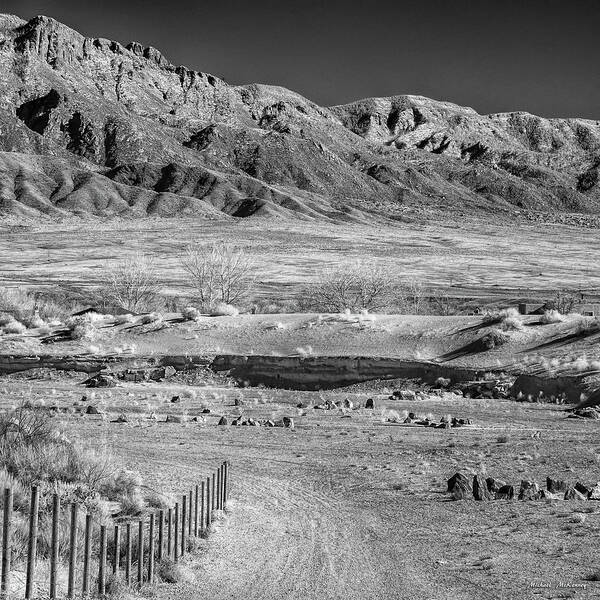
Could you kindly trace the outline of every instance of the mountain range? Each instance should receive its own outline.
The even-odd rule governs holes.
[[[521,212],[600,214],[600,122],[576,118],[548,119],[521,112],[481,115],[471,108],[411,95],[367,99],[340,106],[322,107],[286,88],[260,84],[231,85],[217,76],[173,65],[159,50],[133,42],[126,45],[103,38],[87,38],[50,17],[39,16],[27,21],[13,15],[0,15],[0,215],[61,218],[71,215],[105,217],[280,217],[340,221],[362,221],[380,217],[399,219],[408,213],[510,215]]]

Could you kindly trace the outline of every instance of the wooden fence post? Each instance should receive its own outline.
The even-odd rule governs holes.
[[[91,549],[92,539],[92,514],[86,514],[86,518],[84,538],[84,556],[82,580],[82,594],[84,598],[89,594],[90,590],[89,582],[90,578]]]
[[[144,524],[143,519],[140,519],[138,527],[138,586],[140,589],[143,585],[144,555]]]
[[[100,539],[99,560],[98,583],[98,592],[101,597],[105,595],[106,589],[106,571],[107,549],[107,525],[101,525],[100,530]]]
[[[221,505],[220,507],[221,499],[221,472],[220,467],[219,467],[216,472],[216,509],[220,511]]]
[[[191,489],[189,492],[188,511],[189,509],[188,528],[188,538],[192,536],[193,528],[193,492]]]
[[[163,558],[164,534],[164,518],[165,520],[164,510],[159,510],[158,535],[158,559],[160,562]]]
[[[193,531],[196,538],[198,535],[199,503],[199,486],[195,484],[194,495],[194,527]]]
[[[132,548],[131,523],[128,522],[126,525],[126,537],[125,560],[125,577],[127,586],[131,586],[131,568],[132,558],[131,560]]]
[[[78,511],[79,507],[75,502],[71,506],[70,535],[69,555],[68,578],[68,586],[67,595],[70,599],[74,596],[75,592],[76,559],[77,557],[77,537]]]
[[[216,477],[214,472],[212,473],[211,482],[211,511],[214,511],[216,507],[216,499],[215,495],[216,485]]]
[[[228,496],[229,484],[228,480],[229,476],[228,462],[226,460],[223,465],[224,469],[224,508],[226,508],[227,504]]]
[[[178,535],[179,517],[179,503],[175,503],[174,518],[174,539],[173,558],[176,563],[179,557],[179,539]]]
[[[151,512],[150,516],[149,527],[149,541],[148,564],[148,580],[149,584],[152,584],[154,579],[154,557],[155,547],[154,540],[155,518],[155,514]]]
[[[59,528],[60,506],[60,499],[59,495],[55,493],[53,497],[52,520],[51,539],[50,568],[50,586],[49,595],[51,600],[56,599],[57,575],[57,571],[59,556]]]
[[[181,531],[181,557],[183,557],[185,553],[186,530],[187,526],[186,520],[187,516],[187,496],[185,493],[182,498],[182,511],[181,526],[182,524]]]
[[[225,502],[224,494],[225,486],[224,480],[225,474],[224,463],[222,463],[220,467],[221,477],[220,476],[221,492],[221,510],[224,510]]]
[[[115,524],[114,529],[114,540],[113,563],[113,574],[117,575],[120,567],[120,549],[121,545],[120,534],[120,526],[117,524]]]
[[[205,530],[205,484],[204,479],[201,483],[201,491],[200,514],[200,528],[202,532]]]
[[[1,585],[1,591],[3,595],[8,595],[10,591],[10,575],[12,552],[12,521],[13,499],[13,493],[12,488],[5,488],[4,493],[3,525],[2,548],[2,562]]]
[[[206,528],[208,529],[211,523],[211,504],[210,481],[210,477],[207,477],[206,482]]]
[[[39,498],[39,491],[37,486],[32,486],[31,491],[30,517],[29,522],[28,552],[26,577],[25,598],[28,600],[32,597],[33,592],[37,546],[38,524]]]
[[[167,534],[167,556],[171,557],[172,553],[172,536],[173,532],[172,529],[173,513],[173,509],[170,507],[168,510]]]

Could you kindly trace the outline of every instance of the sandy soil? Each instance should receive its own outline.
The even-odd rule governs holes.
[[[88,401],[109,412],[109,418],[71,414],[60,418],[70,433],[112,453],[128,467],[141,471],[148,486],[179,491],[195,483],[223,458],[232,461],[232,500],[229,513],[209,540],[207,552],[188,559],[195,580],[186,584],[159,587],[154,596],[161,599],[369,599],[591,598],[600,596],[600,584],[586,579],[598,570],[597,557],[600,526],[600,503],[591,502],[450,501],[445,492],[447,478],[460,468],[468,472],[482,471],[517,485],[521,479],[533,478],[543,485],[546,475],[591,484],[600,479],[600,451],[597,422],[566,419],[561,408],[493,400],[466,400],[450,394],[421,401],[391,401],[382,393],[376,396],[376,410],[297,410],[298,401],[311,406],[324,398],[350,398],[360,406],[371,393],[314,392],[181,386],[170,384],[129,384],[92,393],[79,387],[76,374],[47,381],[41,375],[23,374],[1,380],[3,407],[27,399],[70,407],[87,392]],[[388,416],[404,411],[471,418],[474,426],[450,430],[435,430],[387,423]],[[219,415],[240,415],[280,418],[284,415],[294,416],[295,429],[216,426]],[[162,420],[167,413],[194,416],[206,405],[212,411],[204,423],[169,424],[152,422],[146,417],[154,410]],[[131,417],[130,424],[109,423],[118,411]],[[173,393],[186,393],[182,405],[169,403]],[[234,398],[244,398],[246,406],[233,407]]]
[[[250,250],[257,260],[257,294],[279,300],[292,295],[324,267],[360,260],[384,266],[400,280],[416,279],[425,286],[447,290],[453,295],[488,300],[536,295],[546,297],[558,288],[592,291],[600,288],[600,278],[595,258],[600,248],[598,231],[560,225],[518,224],[497,224],[471,219],[455,222],[450,217],[446,225],[418,221],[376,226],[338,225],[280,221],[265,222],[244,220],[233,224],[217,224],[198,221],[168,220],[50,223],[17,227],[0,224],[0,255],[4,259],[0,283],[10,285],[46,286],[56,284],[89,287],[100,282],[103,267],[137,251],[148,252],[156,258],[167,292],[191,294],[188,279],[179,264],[178,256],[185,245],[191,241],[234,243]]]

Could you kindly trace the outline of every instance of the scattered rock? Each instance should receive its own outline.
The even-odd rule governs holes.
[[[92,405],[89,405],[86,410],[86,414],[91,415],[97,415],[101,414],[97,407]]]
[[[307,408],[307,405],[304,403],[301,402],[296,405],[297,408],[302,409]]]
[[[448,491],[456,500],[467,499],[471,498],[473,493],[472,487],[470,481],[464,474],[458,472],[448,480]]]
[[[365,409],[374,409],[374,400],[373,398],[369,398],[368,400],[367,398],[365,405]]]
[[[567,489],[567,485],[565,481],[559,480],[555,480],[549,477],[547,477],[546,483],[546,487],[549,492],[554,493],[562,492],[563,494]]]
[[[237,406],[244,406],[245,404],[246,403],[242,400],[244,399],[236,398],[234,402],[234,405]]]
[[[575,490],[582,494],[586,499],[590,497],[592,490],[592,489],[579,482],[577,482],[574,487],[575,487]]]
[[[486,477],[486,482],[487,488],[490,492],[495,493],[501,488],[506,485],[506,483],[502,481],[494,479],[495,478],[489,477],[487,479]]]
[[[226,417],[224,416],[222,416],[219,421],[218,424],[220,426],[228,425],[228,422]]]
[[[270,427],[275,427],[275,425],[274,421],[270,420],[267,420],[264,424],[265,426]]]
[[[510,500],[514,498],[514,487],[511,485],[505,485],[500,487],[496,493],[496,499],[503,499]]]
[[[588,500],[588,496],[583,494],[574,487],[570,486],[566,491],[564,495],[564,500],[575,500],[584,501]]]
[[[165,421],[167,423],[181,423],[183,422],[183,418],[179,416],[175,415],[172,415],[168,414]]]
[[[539,500],[542,498],[539,487],[536,483],[532,481],[522,480],[521,483],[518,499],[521,500]]]
[[[289,428],[294,428],[294,422],[293,418],[285,416],[283,418],[283,426]]]
[[[99,374],[94,376],[83,382],[84,385],[89,388],[111,388],[116,386],[116,382],[114,378],[108,375]]]
[[[598,482],[591,490],[590,492],[589,499],[594,500],[600,500],[600,482]]]
[[[353,409],[354,405],[352,401],[351,400],[346,398],[343,403],[344,408],[349,409]]]
[[[205,408],[200,412],[203,414],[207,414],[211,413],[210,409],[206,408]]]
[[[170,399],[171,403],[180,403],[181,401],[181,397],[178,395],[174,396]]]
[[[111,422],[116,423],[128,423],[129,421],[125,414],[121,413],[117,418],[111,421]]]
[[[494,496],[492,492],[488,488],[487,483],[484,479],[482,475],[474,475],[472,484],[473,496],[477,501],[483,501],[492,500]]]
[[[231,424],[233,426],[238,426],[242,424],[242,417],[237,417],[239,418],[234,419]]]

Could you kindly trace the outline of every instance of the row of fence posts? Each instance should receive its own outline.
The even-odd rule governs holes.
[[[137,570],[136,579],[138,587],[155,580],[155,559],[160,560],[167,557],[177,562],[186,554],[188,537],[198,536],[207,531],[212,521],[214,510],[222,510],[226,507],[230,492],[230,464],[226,460],[214,473],[181,497],[181,502],[176,502],[173,508],[151,513],[137,520]],[[9,595],[12,547],[13,490],[6,487],[4,494],[0,591],[4,599]],[[34,485],[31,490],[26,571],[25,600],[33,598],[38,532],[39,500],[39,489]],[[115,524],[113,531],[112,574],[119,574],[121,569],[120,558],[122,545],[121,534],[124,527],[125,547],[124,581],[128,585],[134,584],[132,557],[132,521],[122,524]],[[49,599],[57,598],[57,577],[59,562],[59,538],[60,500],[58,494],[53,494],[50,559]],[[67,597],[76,597],[76,578],[79,505],[72,503],[71,507],[68,564]],[[92,548],[93,522],[92,515],[86,513],[84,539],[81,596],[90,596],[93,592],[90,588],[90,570],[92,559]],[[101,596],[106,594],[108,535],[108,525],[100,525],[100,540],[98,552],[97,594]],[[148,542],[147,565],[144,565],[144,539],[146,528],[146,516],[148,520]]]

